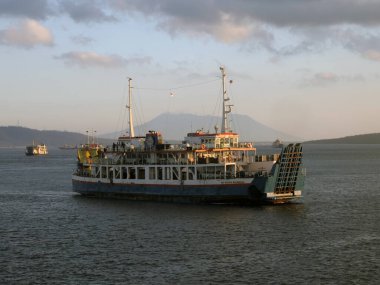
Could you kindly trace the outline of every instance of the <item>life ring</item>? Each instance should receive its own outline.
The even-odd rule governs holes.
[[[202,144],[201,147],[202,150],[205,150],[206,148],[205,144]]]

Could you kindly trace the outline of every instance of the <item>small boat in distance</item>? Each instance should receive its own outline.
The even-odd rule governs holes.
[[[280,139],[276,139],[272,144],[272,147],[277,148],[283,148],[284,144]]]
[[[79,148],[77,146],[77,145],[64,144],[64,145],[59,147],[59,149],[64,150],[70,150]]]
[[[46,145],[44,144],[37,144],[36,146],[33,140],[33,144],[30,146],[26,146],[26,150],[25,153],[27,156],[40,155],[44,155],[48,154],[48,150]]]

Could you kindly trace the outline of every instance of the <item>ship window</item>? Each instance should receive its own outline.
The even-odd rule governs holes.
[[[121,179],[126,179],[127,177],[127,171],[126,167],[122,167]]]
[[[181,180],[186,180],[187,178],[187,172],[185,167],[181,167],[180,170]]]
[[[195,172],[195,168],[193,167],[189,167],[188,170],[188,179],[190,180],[194,180]]]
[[[165,167],[165,175],[164,180],[171,180],[171,168],[169,167]]]
[[[137,168],[137,172],[138,176],[137,179],[145,179],[145,168],[141,167],[139,167]]]
[[[207,179],[215,179],[215,174],[216,170],[215,166],[209,166],[207,167],[206,168],[204,174],[204,178]]]
[[[134,167],[130,167],[129,169],[128,167],[129,179],[136,179],[136,171]]]
[[[120,168],[115,168],[114,173],[115,171],[115,179],[120,179],[121,177],[120,178],[121,173]]]
[[[205,175],[204,176],[205,168],[203,167],[198,167],[197,170],[197,179],[204,179]]]
[[[107,178],[107,167],[103,166],[101,169],[101,174],[102,178]]]
[[[235,174],[236,170],[235,165],[227,165],[226,172],[226,178],[229,179],[234,178],[235,176]]]
[[[100,172],[98,167],[95,167],[94,169],[95,177],[100,178]]]
[[[222,167],[216,167],[215,176],[216,179],[223,179],[224,177],[224,168]]]
[[[154,170],[157,170],[153,167],[149,167],[149,179],[153,180],[156,179],[156,171]]]
[[[157,175],[158,175],[157,179],[162,180],[163,180],[163,171],[162,167],[158,167],[157,170]]]
[[[180,178],[180,171],[178,167],[174,167],[171,169],[172,173],[172,179],[175,180],[179,180]]]

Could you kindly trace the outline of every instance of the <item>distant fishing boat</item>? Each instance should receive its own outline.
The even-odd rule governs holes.
[[[64,144],[64,145],[59,147],[59,149],[64,150],[70,150],[79,148],[77,146],[77,145]]]
[[[284,144],[280,139],[276,139],[272,144],[272,147],[277,148],[283,148]]]
[[[33,144],[30,146],[26,146],[26,150],[25,153],[27,156],[40,155],[44,155],[48,154],[48,150],[46,145],[44,144],[37,144],[36,146],[33,140]]]

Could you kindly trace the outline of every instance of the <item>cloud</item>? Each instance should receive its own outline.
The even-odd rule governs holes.
[[[51,32],[45,27],[35,20],[28,19],[21,22],[17,25],[4,30],[0,30],[0,43],[7,45],[12,45],[27,48],[31,48],[37,45],[45,45],[49,46],[53,45],[53,36]]]
[[[31,1],[19,0],[0,0],[0,15],[7,16],[18,16],[37,19],[45,19],[49,13],[53,12],[52,11],[47,0],[35,0]]]
[[[117,19],[112,13],[121,15],[121,11],[130,15],[138,13],[148,17],[155,17],[161,24],[180,23],[189,29],[191,25],[196,30],[203,27],[222,26],[227,20],[235,26],[243,27],[243,23],[259,23],[280,27],[322,27],[346,24],[352,24],[362,26],[373,26],[380,25],[380,1],[376,0],[268,0],[233,0],[195,0],[189,1],[167,0],[55,0],[35,0],[31,1],[19,0],[0,0],[0,15],[23,16],[31,18],[43,18],[60,12],[69,14],[72,19],[78,22],[92,22],[113,21]],[[231,28],[228,24],[227,29]]]
[[[363,82],[364,80],[363,76],[359,75],[338,75],[334,73],[328,72],[318,72],[303,80],[301,86],[305,87],[306,86],[320,87],[329,86],[333,84],[335,84],[339,82]]]
[[[68,65],[75,65],[79,66],[83,68],[90,67],[115,68],[119,68],[123,67],[127,65],[138,64],[150,64],[152,60],[148,57],[135,57],[126,59],[118,55],[103,55],[93,52],[78,51],[76,52],[68,52],[56,57],[56,58],[64,61]]]
[[[380,50],[374,50],[368,49],[370,50],[366,50],[363,54],[363,56],[371,60],[378,61],[380,61]]]
[[[380,62],[380,32],[376,32],[370,33],[366,31],[360,30],[356,30],[348,28],[340,30],[336,33],[336,37],[343,43],[344,47],[350,50],[358,53],[365,58],[371,60]]]
[[[152,58],[148,56],[144,56],[146,57],[132,57],[126,60],[126,64],[129,65],[144,65],[151,64],[152,62]]]
[[[324,83],[328,83],[337,82],[338,80],[338,76],[335,74],[328,72],[323,72],[319,73],[316,73],[314,76],[314,80],[317,82]]]
[[[121,67],[125,65],[125,60],[123,57],[115,55],[101,55],[97,53],[93,52],[68,52],[56,57],[56,59],[61,59],[68,65],[77,65],[81,67],[98,67],[113,68],[117,68]]]
[[[276,0],[237,0],[233,1],[227,0],[196,0],[188,1],[166,0],[157,1],[151,0],[108,0],[109,8],[119,13],[123,12],[130,16],[139,15],[156,22],[158,28],[167,32],[173,36],[182,35],[198,36],[203,35],[209,36],[218,41],[229,44],[234,43],[240,43],[249,51],[259,48],[263,48],[273,54],[275,62],[282,57],[295,55],[307,52],[317,52],[329,46],[330,42],[346,47],[344,38],[336,39],[337,32],[345,26],[350,25],[354,27],[373,28],[380,25],[380,0],[284,0],[280,1]],[[376,46],[365,50],[357,44],[356,49],[352,48],[349,50],[358,52],[369,59],[378,61],[378,50]],[[292,43],[285,43],[278,35],[278,31],[290,35],[294,39]]]
[[[103,8],[102,2],[96,1],[85,0],[79,1],[70,1],[66,0],[60,2],[60,7],[62,11],[66,13],[76,22],[103,22],[116,21],[115,17],[111,15],[107,15],[104,11],[104,6]]]
[[[207,35],[211,36],[217,40],[224,43],[230,43],[241,42],[247,39],[251,38],[254,33],[258,28],[251,23],[246,22],[242,23],[235,22],[228,14],[222,14],[221,17],[220,22],[197,22],[189,21],[185,18],[173,18],[162,21],[157,25],[158,28],[166,31],[173,36],[182,35],[184,32],[188,35],[192,36]]]
[[[190,1],[173,1],[169,0],[159,1],[133,1],[111,0],[109,2],[110,7],[118,11],[123,11],[129,15],[138,13],[156,21],[158,28],[166,31],[173,36],[185,33],[190,36],[209,35],[222,42],[227,43],[239,42],[249,38],[254,34],[257,29],[256,23],[235,17],[237,16],[221,9],[216,1],[202,1],[198,0]]]
[[[263,0],[237,0],[233,1],[227,0],[196,0],[188,1],[166,0],[157,1],[151,0],[108,0],[108,5],[116,11],[124,11],[130,14],[133,12],[158,19],[160,26],[164,26],[169,29],[180,29],[187,30],[191,29],[195,32],[213,33],[216,38],[222,29],[226,32],[233,27],[239,27],[239,32],[247,24],[261,23],[281,28],[302,27],[322,27],[345,24],[352,24],[366,26],[380,25],[380,1],[376,0],[304,0]],[[243,29],[243,34],[247,33]]]
[[[153,0],[108,0],[109,5],[116,10],[134,11],[147,15],[158,15],[166,18],[179,19],[184,22],[192,22],[213,23],[222,22],[223,15],[228,15],[237,22],[241,19],[252,21],[257,21],[281,27],[302,26],[323,26],[344,24],[348,23],[362,25],[376,25],[380,24],[380,19],[379,15],[380,7],[380,2],[376,0],[293,0],[268,0],[264,1],[260,0],[237,0],[233,1],[227,0],[196,0],[188,1],[166,0],[157,1]]]
[[[306,0],[285,0],[281,1],[273,0],[265,0],[267,1],[255,0],[251,1],[237,0],[229,8],[236,13],[246,17],[253,18],[271,25],[282,27],[298,27],[327,26],[344,24],[371,25],[380,25],[379,13],[380,9],[380,2],[376,0]],[[223,0],[224,3],[231,1]]]
[[[378,61],[380,51],[379,44],[380,34],[373,35],[354,33],[348,38],[339,35],[348,34],[345,27],[350,26],[352,31],[356,30],[377,29],[380,25],[380,0],[274,0],[195,0],[189,1],[167,0],[38,0],[31,1],[17,0],[0,0],[0,16],[26,16],[30,18],[42,19],[51,16],[67,15],[78,23],[92,23],[112,22],[124,18],[141,18],[155,24],[157,28],[166,32],[173,36],[208,37],[226,44],[240,44],[249,51],[259,48],[267,50],[274,56],[272,61],[277,61],[283,57],[296,55],[302,53],[316,52],[329,47],[332,42],[360,55],[369,60]],[[293,42],[286,42],[285,38],[291,35]]]
[[[94,38],[93,40],[92,38],[81,35],[79,35],[71,37],[71,40],[75,43],[81,45],[87,45],[93,42],[94,42]]]

